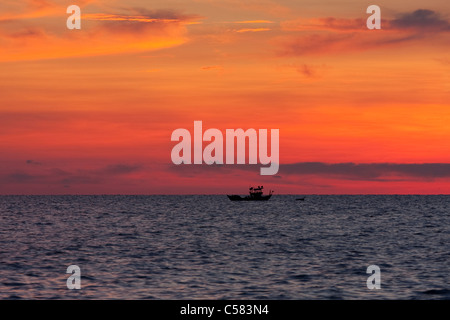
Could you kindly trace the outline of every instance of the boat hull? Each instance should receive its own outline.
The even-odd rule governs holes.
[[[232,201],[266,201],[270,199],[272,195],[269,195],[257,197],[245,196],[247,197],[242,197],[238,195],[227,195],[228,198]]]

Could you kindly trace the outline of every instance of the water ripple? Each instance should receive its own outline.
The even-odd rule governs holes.
[[[304,202],[295,201],[296,196],[277,196],[264,203],[233,203],[223,196],[0,196],[0,298],[5,299],[450,299],[449,261],[450,225],[449,196],[307,196]],[[373,263],[381,268],[382,290],[368,290],[366,268]],[[80,266],[82,290],[68,290],[66,268],[73,264]]]

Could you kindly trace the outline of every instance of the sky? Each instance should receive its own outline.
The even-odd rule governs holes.
[[[128,1],[108,0],[58,1],[44,0],[1,0],[0,12],[0,194],[205,194],[246,193],[249,186],[263,185],[279,194],[448,194],[450,190],[450,11],[447,0],[411,1],[251,0],[200,0]],[[204,129],[279,129],[280,170],[274,176],[260,176],[259,165],[173,165],[171,133],[180,127],[193,131],[194,121],[202,121]],[[366,27],[367,7],[374,4],[381,8],[381,30],[370,30]],[[70,15],[66,11],[70,3],[81,7],[81,30],[68,30],[66,22]]]

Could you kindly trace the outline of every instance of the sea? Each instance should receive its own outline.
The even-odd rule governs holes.
[[[124,299],[193,300],[197,299],[220,300],[361,300],[450,300],[450,195],[274,195],[269,201],[253,202],[232,202],[224,195],[141,196],[99,195],[95,196],[0,196],[0,299]],[[68,289],[78,276],[80,289]],[[67,269],[76,265],[78,273]]]

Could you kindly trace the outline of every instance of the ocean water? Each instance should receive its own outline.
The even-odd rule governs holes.
[[[450,299],[450,196],[306,196],[305,201],[296,201],[297,196],[274,195],[269,202],[231,202],[224,196],[0,196],[0,299],[284,299]],[[69,290],[66,285],[68,265],[78,265],[81,271],[81,290]],[[366,268],[374,264],[380,268],[381,289],[368,290]]]

